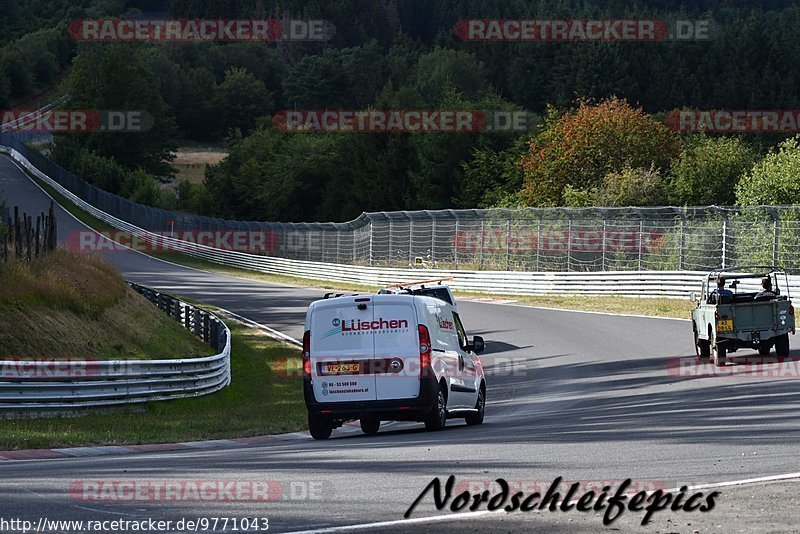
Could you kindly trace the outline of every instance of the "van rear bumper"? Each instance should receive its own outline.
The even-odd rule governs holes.
[[[304,397],[309,414],[339,419],[358,419],[364,414],[374,415],[386,420],[416,420],[431,410],[438,391],[438,382],[434,376],[420,378],[420,392],[417,397],[404,399],[377,400],[345,402],[319,402],[315,399],[312,385],[310,379],[304,379]]]

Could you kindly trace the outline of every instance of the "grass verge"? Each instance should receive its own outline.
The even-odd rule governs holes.
[[[117,271],[99,258],[60,249],[30,262],[16,261],[0,266],[0,359],[34,358],[121,359],[164,359],[197,357],[211,355],[213,350],[126,285]]]
[[[479,297],[488,297],[514,300],[519,304],[523,305],[587,311],[631,314],[657,317],[688,318],[693,304],[687,299],[657,298],[632,298],[607,296],[587,297],[551,295],[528,296],[455,291],[456,296]],[[362,285],[263,273],[221,265],[175,252],[152,252],[152,256],[186,266],[242,278],[266,282],[344,291],[375,291],[375,287]],[[110,226],[77,207],[53,189],[37,179],[34,180],[43,187],[66,209],[86,224],[100,231],[113,229]]]
[[[306,428],[306,414],[300,378],[285,377],[287,365],[296,359],[298,349],[273,340],[257,330],[226,319],[232,333],[232,384],[221,391],[208,396],[150,403],[142,407],[121,409],[107,413],[68,418],[27,419],[0,421],[0,450],[96,445],[119,445],[153,443],[166,443],[196,440],[235,438],[298,431]]]

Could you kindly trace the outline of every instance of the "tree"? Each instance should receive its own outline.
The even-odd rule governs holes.
[[[264,84],[243,68],[231,68],[225,72],[225,77],[222,83],[217,86],[214,99],[216,111],[220,117],[219,125],[225,130],[238,129],[247,132],[253,129],[258,118],[272,112],[274,104],[272,94],[266,89]]]
[[[159,92],[159,84],[145,62],[142,51],[145,49],[134,44],[104,44],[84,46],[74,60],[70,77],[70,107],[78,109],[146,112],[152,119],[152,124],[146,132],[120,132],[96,131],[85,134],[64,134],[80,138],[84,147],[94,151],[99,155],[112,158],[129,170],[141,167],[150,172],[166,174],[172,171],[169,165],[175,145],[173,140],[174,130],[173,121],[167,117],[165,104]]]
[[[778,145],[777,150],[772,151],[760,161],[755,164],[751,171],[744,175],[736,188],[736,199],[740,205],[769,205],[796,204],[800,203],[800,136],[795,136],[784,141]]]
[[[672,201],[680,205],[733,205],[736,199],[736,187],[741,177],[752,168],[756,158],[753,150],[738,138],[730,137],[712,137],[699,134],[689,136],[672,168],[671,193]]]
[[[603,178],[609,173],[620,172],[627,167],[652,169],[659,171],[669,168],[672,159],[679,153],[680,141],[677,135],[649,116],[640,108],[635,108],[623,100],[613,97],[596,103],[579,99],[577,109],[560,114],[551,107],[546,117],[544,129],[531,140],[528,152],[521,160],[525,175],[524,185],[519,195],[528,206],[554,206],[563,202],[562,193],[567,184],[579,190],[600,187]]]

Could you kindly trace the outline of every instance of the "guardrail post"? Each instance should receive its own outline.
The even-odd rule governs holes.
[[[193,332],[195,336],[200,337],[201,335],[201,323],[200,312],[198,308],[194,308],[193,313]]]
[[[174,317],[177,322],[181,322],[182,320],[181,308],[181,304],[179,300],[175,299],[174,302]]]
[[[211,339],[210,334],[210,319],[209,314],[203,312],[202,321],[202,339],[207,342]]]

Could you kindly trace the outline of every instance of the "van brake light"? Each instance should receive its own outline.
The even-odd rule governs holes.
[[[311,334],[310,329],[304,332],[303,338],[302,359],[303,369],[303,373],[304,377],[311,377],[310,347],[310,338]]]
[[[431,364],[431,343],[429,331],[425,325],[421,324],[418,326],[419,338],[420,362],[420,375],[426,373]]]

